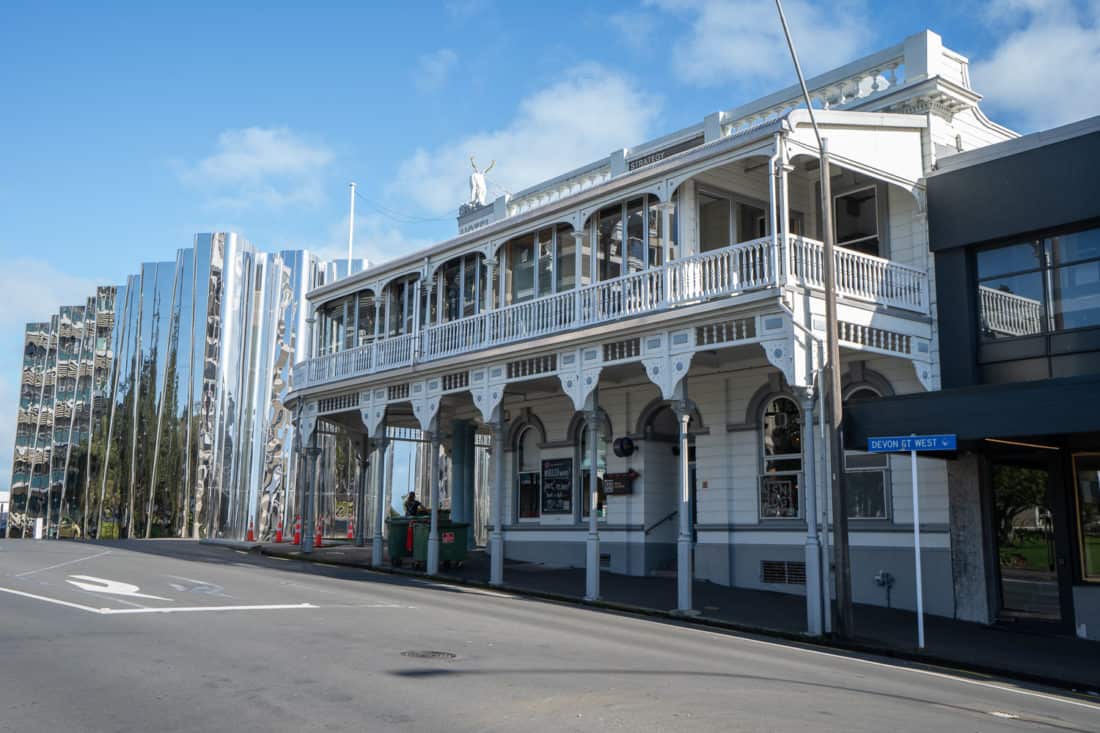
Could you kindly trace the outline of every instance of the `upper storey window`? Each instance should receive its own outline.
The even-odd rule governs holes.
[[[876,256],[880,256],[880,241],[877,187],[870,186],[834,196],[834,222],[837,244],[845,247]]]
[[[511,303],[518,303],[570,290],[576,286],[576,245],[571,226],[558,225],[513,239],[505,248],[507,267],[505,271],[505,290]]]
[[[1100,325],[1100,229],[1090,229],[1062,235],[998,246],[982,250],[976,253],[977,297],[981,335],[986,339],[999,339],[1096,326]]]
[[[663,265],[663,251],[661,214],[656,206],[658,201],[654,196],[645,195],[601,210],[596,219],[596,273],[600,282]]]

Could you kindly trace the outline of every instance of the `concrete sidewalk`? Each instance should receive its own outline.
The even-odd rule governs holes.
[[[910,612],[859,604],[855,608],[856,639],[824,641],[830,646],[880,654],[985,673],[1010,676],[1025,680],[1100,694],[1100,643],[1070,637],[1030,633],[930,616],[925,621],[926,649],[916,649],[916,615]],[[692,622],[803,640],[806,619],[804,598],[789,594],[727,587],[697,580],[694,585],[694,606],[702,613]],[[620,610],[672,617],[676,604],[676,577],[632,577],[605,572],[601,574],[601,603],[593,604]],[[585,591],[585,569],[506,561],[503,590],[580,603]],[[303,557],[295,545],[240,543],[242,548],[264,554],[359,567],[371,567],[371,548],[344,543],[328,544]],[[478,549],[461,567],[444,570],[435,578],[449,582],[486,586],[489,575],[489,555]],[[385,563],[380,570],[424,577],[425,573],[409,568],[407,559],[405,568],[396,569]]]

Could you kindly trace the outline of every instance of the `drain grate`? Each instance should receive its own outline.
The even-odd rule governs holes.
[[[457,655],[450,652],[434,650],[407,650],[400,653],[402,656],[420,659],[431,659],[450,660],[455,659]]]

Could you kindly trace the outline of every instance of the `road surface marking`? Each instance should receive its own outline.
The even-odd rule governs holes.
[[[64,606],[74,608],[88,612],[99,614],[102,610],[76,603],[61,600],[7,588],[0,587],[0,592],[2,592]]]
[[[85,591],[138,598],[143,598],[171,602],[173,599],[138,592],[139,586],[128,583],[84,575],[70,575],[67,582]]]
[[[0,587],[1,592],[80,610],[99,615],[126,615],[164,613],[223,611],[276,610],[307,609],[316,609],[320,607],[310,603],[220,606],[179,607],[169,608],[139,608],[125,609],[97,608],[85,605],[8,588]]]
[[[19,578],[26,577],[37,573],[62,567],[100,557],[110,554],[111,550],[107,550],[90,556],[75,559],[49,566],[18,574],[13,577]]]
[[[847,660],[858,663],[902,671],[959,682],[970,685],[988,688],[1004,692],[1042,699],[1100,711],[1100,705],[1085,701],[1072,699],[1062,696],[1009,686],[1002,684],[972,679],[960,675],[945,673],[914,667],[902,666],[835,652],[807,648],[802,646],[784,645],[780,642],[755,639],[742,636],[731,637],[754,644],[771,647],[784,646],[788,649],[814,655]],[[695,629],[706,634],[728,638],[732,635],[701,629]]]
[[[103,615],[125,615],[181,613],[221,611],[251,611],[274,610],[307,609],[316,609],[320,607],[310,603],[294,604],[239,605],[221,606],[172,607],[162,608],[110,609],[99,609],[97,612]]]

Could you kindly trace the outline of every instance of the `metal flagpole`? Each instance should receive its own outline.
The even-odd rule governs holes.
[[[355,181],[349,184],[350,190],[349,224],[348,243],[347,266],[347,276],[350,277],[352,273],[353,241],[354,237],[354,225],[355,207],[356,185]]]
[[[852,604],[846,493],[844,470],[841,385],[837,331],[837,312],[835,282],[835,254],[831,199],[831,180],[827,141],[821,138],[812,104],[780,0],[776,0],[777,10],[820,151],[821,210],[824,247],[824,278],[825,282],[827,367],[829,374],[829,435],[833,516],[833,538],[837,608],[836,630],[841,637],[853,636],[853,611]]]

